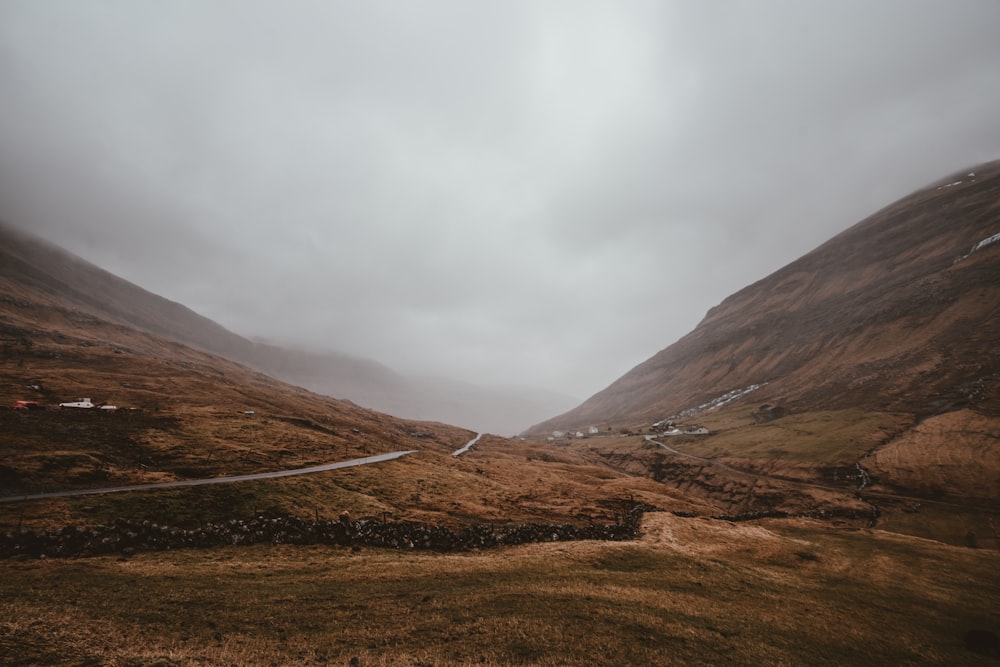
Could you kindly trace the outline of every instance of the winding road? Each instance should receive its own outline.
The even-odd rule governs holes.
[[[758,478],[768,477],[767,476],[742,470],[737,469],[717,461],[700,457],[677,450],[656,439],[655,436],[647,435],[644,440],[658,445],[673,454],[684,457],[733,472]],[[780,480],[784,482],[790,480]]]
[[[225,477],[219,477],[146,484],[52,492],[14,496],[0,498],[0,503],[9,503],[18,501],[101,494],[131,491],[138,491],[232,483],[246,481],[270,479],[308,474],[393,460],[416,452],[419,450],[405,450],[333,463],[302,468]]]
[[[474,438],[461,448],[453,452],[452,455],[453,457],[457,457],[465,453],[482,437],[483,433],[478,433]]]

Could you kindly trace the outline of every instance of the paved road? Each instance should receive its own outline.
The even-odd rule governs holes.
[[[168,482],[54,492],[6,497],[0,498],[0,503],[8,503],[17,501],[100,494],[130,491],[136,491],[232,483],[245,481],[269,479],[307,474],[382,462],[397,459],[416,452],[418,450],[407,450],[303,468],[226,477],[221,477]]]
[[[457,457],[465,453],[482,437],[483,433],[478,433],[474,438],[461,448],[453,452],[453,457]]]
[[[660,441],[655,439],[655,436],[647,435],[645,439],[678,456],[689,458],[702,463],[731,471],[732,472],[758,478],[767,478],[767,476],[734,468],[717,461],[700,457],[680,451]],[[784,482],[790,480],[780,480]]]

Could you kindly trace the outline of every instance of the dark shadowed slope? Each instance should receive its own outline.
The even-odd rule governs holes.
[[[736,389],[767,383],[748,398],[752,403],[775,402],[800,410],[855,408],[931,415],[969,406],[994,413],[1000,411],[1000,242],[989,241],[1000,232],[1000,162],[992,162],[949,176],[890,205],[773,274],[735,294],[710,311],[694,331],[641,364],[572,411],[531,428],[532,434],[597,425],[635,425],[667,417]]]

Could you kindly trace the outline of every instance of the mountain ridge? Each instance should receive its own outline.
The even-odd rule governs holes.
[[[0,245],[0,392],[10,406],[29,398],[50,409],[77,395],[130,409],[114,411],[0,409],[0,431],[7,456],[0,464],[0,487],[10,497],[54,490],[88,489],[304,468],[383,452],[409,450],[419,453],[388,465],[315,479],[297,479],[198,492],[152,492],[92,501],[65,499],[31,505],[32,522],[111,522],[119,517],[196,523],[258,514],[258,510],[335,518],[341,510],[430,522],[537,520],[612,521],[624,503],[639,503],[688,516],[823,518],[836,526],[875,527],[962,544],[972,530],[977,544],[992,548],[1000,543],[993,521],[1000,493],[1000,429],[997,396],[998,243],[994,243],[1000,168],[993,168],[963,189],[948,182],[898,202],[775,274],[740,291],[709,312],[698,329],[625,375],[588,408],[620,411],[605,423],[571,414],[584,438],[505,439],[439,423],[412,423],[282,382],[241,362],[118,322],[136,287],[122,280],[106,309],[118,317],[100,316],[99,282],[120,280],[62,254],[70,270],[26,252],[27,267],[7,259],[12,245]],[[766,401],[780,406],[758,421],[749,407]],[[678,429],[650,425],[678,414]],[[7,516],[8,530],[21,521]],[[444,387],[461,395],[465,386]]]
[[[993,161],[937,181],[885,207],[778,270],[731,295],[710,310],[693,331],[641,363],[573,410],[535,425],[525,433],[533,435],[588,426],[626,426],[663,418],[745,385],[768,383],[751,400],[755,402],[773,401],[799,408],[866,406],[931,414],[970,403],[959,395],[963,385],[984,379],[993,392],[983,406],[995,411],[999,406],[995,392],[1000,362],[988,343],[1000,339],[1000,245],[993,244],[970,253],[977,243],[1000,231],[1000,161]],[[922,391],[920,384],[934,387],[933,391]]]
[[[572,400],[536,392],[526,401],[522,394],[465,383],[460,391],[448,387],[447,381],[409,378],[376,361],[329,350],[321,352],[251,340],[229,330],[178,302],[172,301],[121,278],[49,242],[0,221],[0,280],[6,280],[10,294],[31,287],[54,304],[62,303],[103,318],[215,354],[314,391],[405,418],[440,421],[510,435],[555,409],[568,408]]]

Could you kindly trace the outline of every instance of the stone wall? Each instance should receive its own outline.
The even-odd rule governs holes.
[[[120,519],[111,524],[80,528],[71,526],[55,530],[10,532],[0,535],[0,558],[23,557],[74,557],[104,554],[130,554],[143,551],[209,547],[228,545],[275,544],[364,546],[401,549],[419,549],[441,551],[461,551],[529,543],[577,540],[627,540],[637,537],[643,513],[654,508],[637,504],[622,514],[618,523],[608,525],[594,524],[584,526],[539,523],[502,525],[480,524],[456,530],[437,525],[363,518],[352,521],[308,520],[292,516],[257,516],[249,520],[233,520],[223,523],[209,523],[197,529],[183,529],[146,521],[139,522]]]

